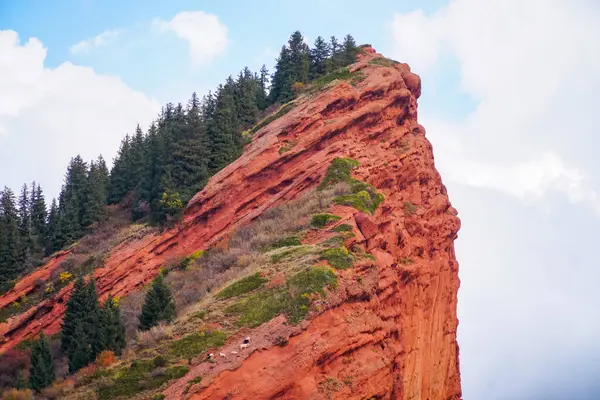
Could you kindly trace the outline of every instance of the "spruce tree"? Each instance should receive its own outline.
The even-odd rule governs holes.
[[[52,356],[49,341],[42,333],[40,339],[33,343],[31,350],[30,382],[31,387],[36,391],[39,392],[44,388],[50,385],[55,378],[55,374]]]
[[[310,50],[310,73],[311,79],[315,79],[327,73],[327,61],[329,57],[329,46],[321,36],[318,36],[314,43],[314,48]]]
[[[145,301],[142,308],[141,314],[139,316],[139,330],[148,330],[162,321],[167,322],[171,322],[175,315],[175,307],[170,290],[165,283],[161,274],[159,274],[153,281],[150,288],[145,297]]]
[[[122,140],[117,154],[113,162],[113,166],[111,170],[108,189],[108,204],[114,204],[122,200],[129,190],[131,183],[129,177],[129,172],[131,164],[131,158],[130,149],[131,145],[129,135],[126,135],[124,139]]]
[[[341,58],[344,67],[345,66],[355,63],[358,53],[358,48],[354,39],[351,35],[345,35],[344,41],[342,45]]]
[[[47,256],[53,253],[57,249],[54,245],[58,242],[57,237],[58,217],[58,207],[56,199],[53,199],[48,213],[46,227],[44,235],[44,243],[45,255]]]
[[[120,309],[118,301],[111,296],[105,301],[100,313],[100,320],[99,325],[100,335],[100,348],[103,350],[113,350],[117,355],[121,355],[122,351],[126,345],[126,332],[125,327],[121,319]]]
[[[214,117],[208,125],[208,135],[211,142],[211,157],[209,165],[213,174],[221,169],[238,157],[241,152],[242,140],[240,126],[237,116],[235,101],[235,89],[233,80],[230,76],[225,85],[221,85],[218,90],[215,109]]]
[[[6,282],[16,278],[22,271],[23,266],[21,262],[22,253],[21,248],[21,237],[19,231],[19,217],[14,194],[10,188],[6,187],[0,194],[0,283]]]
[[[75,321],[73,328],[73,333],[71,337],[71,341],[69,346],[65,352],[68,358],[69,373],[73,373],[90,363],[94,358],[92,355],[92,349],[88,335],[86,334],[83,322],[79,321]]]
[[[335,36],[331,36],[329,46],[330,53],[330,57],[328,63],[328,72],[332,71],[342,66],[343,62],[341,58],[342,48]]]
[[[70,297],[68,301],[62,324],[61,339],[61,349],[69,358],[69,366],[80,368],[95,358],[97,354],[103,350],[100,340],[100,313],[98,307],[98,302],[95,284],[93,278],[86,284],[83,277],[76,280]]]
[[[47,229],[46,222],[48,216],[46,206],[44,195],[40,185],[33,182],[32,186],[31,201],[31,227],[33,246],[33,252],[36,264],[40,262],[43,255],[46,242]]]
[[[21,251],[19,261],[23,269],[28,269],[31,256],[32,241],[31,232],[31,207],[29,191],[27,184],[22,185],[21,194],[19,198],[19,231],[21,246]]]
[[[292,86],[294,82],[294,75],[290,51],[287,46],[283,46],[280,52],[272,79],[271,89],[269,95],[270,103],[285,102],[293,98]]]

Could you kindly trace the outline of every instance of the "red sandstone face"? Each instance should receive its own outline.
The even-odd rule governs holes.
[[[353,172],[357,178],[370,183],[385,195],[385,201],[372,217],[348,207],[337,207],[334,212],[355,228],[356,237],[351,240],[376,256],[375,262],[339,272],[340,287],[320,314],[296,327],[287,325],[281,316],[256,329],[248,351],[217,365],[200,364],[165,391],[168,399],[271,399],[359,399],[373,397],[381,399],[460,399],[461,392],[456,334],[457,324],[456,310],[459,282],[453,242],[461,225],[435,167],[431,146],[417,120],[417,100],[421,91],[420,78],[405,64],[385,67],[369,64],[370,60],[381,56],[371,48],[365,48],[365,53],[350,71],[362,70],[367,78],[354,87],[344,82],[320,94],[298,100],[297,107],[258,132],[242,157],[214,176],[206,187],[190,201],[182,225],[158,236],[150,236],[114,249],[104,267],[95,271],[99,294],[104,298],[110,294],[123,296],[149,282],[165,260],[214,245],[236,228],[250,221],[274,205],[297,198],[319,185],[333,157],[352,157],[362,164]],[[53,298],[0,326],[0,333],[5,339],[0,350],[9,348],[44,329],[49,334],[58,332],[70,285]],[[13,290],[0,298],[1,307],[32,290],[36,279],[48,276],[66,255],[60,254],[40,269],[18,283]],[[284,347],[273,346],[272,338],[283,332],[294,335]],[[280,155],[278,151],[284,140],[298,142],[291,150]],[[202,381],[183,395],[189,380],[202,375]],[[229,341],[224,350],[235,349],[238,338]],[[416,206],[416,213],[407,211],[406,202]],[[318,242],[318,236],[306,240]]]

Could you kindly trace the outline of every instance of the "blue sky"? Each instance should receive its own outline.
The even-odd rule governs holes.
[[[121,138],[138,124],[148,125],[165,102],[185,102],[193,90],[201,95],[246,65],[257,70],[263,63],[272,68],[278,51],[293,30],[300,29],[311,42],[317,36],[352,34],[359,43],[371,43],[381,53],[408,64],[423,78],[423,93],[419,101],[419,117],[433,145],[436,163],[463,224],[456,245],[460,268],[459,339],[464,396],[466,400],[550,400],[598,398],[600,366],[600,290],[600,271],[594,251],[600,224],[600,162],[597,156],[600,140],[600,4],[594,0],[392,0],[353,1],[331,0],[242,2],[229,0],[197,1],[3,0],[0,5],[0,182],[17,189],[23,182],[37,179],[50,195],[57,195],[68,159],[79,152],[86,160],[101,153],[110,161]]]

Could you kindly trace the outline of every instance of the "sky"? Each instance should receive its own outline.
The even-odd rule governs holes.
[[[272,68],[279,49],[293,30],[301,30],[308,39],[351,33],[359,43],[370,43],[382,54],[409,64],[423,79],[423,93],[419,101],[419,117],[434,148],[435,161],[462,222],[456,245],[460,279],[458,336],[464,400],[596,400],[600,391],[600,267],[592,252],[600,225],[600,131],[600,3],[596,0],[375,0],[326,0],[241,2],[230,0],[209,1],[75,0],[0,0],[0,183],[16,190],[25,182],[39,181],[49,197],[57,195],[69,158],[79,153],[88,160],[101,154],[110,162],[123,135],[133,132],[137,123],[146,128],[166,102],[185,102],[194,90],[202,95],[245,66],[258,70],[263,63]]]

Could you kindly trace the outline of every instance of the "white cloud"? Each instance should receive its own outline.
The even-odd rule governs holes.
[[[459,340],[464,398],[499,400],[596,399],[599,388],[596,377],[600,362],[597,356],[600,327],[596,305],[600,300],[595,288],[600,277],[594,250],[600,222],[600,202],[600,162],[598,158],[600,114],[600,8],[593,0],[453,0],[430,16],[420,11],[395,15],[390,28],[395,42],[394,58],[407,63],[423,78],[424,91],[418,116],[433,144],[436,163],[463,223],[456,245],[462,283],[459,293]],[[443,110],[423,106],[430,103],[450,109],[466,98],[474,103],[473,109],[453,117]],[[456,67],[461,80],[455,92],[447,79],[454,79]]]
[[[196,66],[201,66],[209,63],[224,52],[230,43],[227,26],[221,23],[216,15],[206,13],[202,11],[187,12],[187,11],[179,13],[169,21],[157,20],[153,23],[159,30],[167,32],[169,31],[174,32],[177,37],[187,41],[192,62]]]
[[[459,64],[462,90],[478,102],[476,109],[462,121],[448,121],[427,110],[422,110],[423,122],[429,129],[443,171],[458,182],[497,189],[521,197],[532,195],[539,197],[551,190],[563,191],[574,202],[586,201],[599,210],[598,196],[587,177],[589,165],[576,156],[596,133],[600,84],[600,42],[593,39],[600,36],[600,14],[589,1],[532,0],[525,2],[518,0],[498,0],[482,2],[475,0],[455,0],[435,14],[427,17],[422,11],[393,16],[392,31],[395,42],[395,57],[409,63],[426,80],[443,70],[448,57],[455,57]],[[455,151],[444,151],[444,146],[452,146]]]
[[[79,153],[88,160],[102,154],[110,163],[122,137],[127,133],[131,133],[139,121],[145,127],[157,114],[161,106],[153,99],[149,99],[142,93],[133,90],[116,77],[97,75],[92,68],[79,66],[66,62],[52,69],[45,67],[46,50],[38,39],[30,39],[24,44],[19,43],[18,33],[11,31],[0,31],[0,88],[0,143],[0,184],[9,186],[16,190],[24,181],[38,180],[49,195],[56,196],[69,159]]]
[[[108,30],[94,37],[77,43],[70,48],[70,52],[74,54],[89,54],[96,48],[106,46],[116,39],[122,32],[119,30]]]

